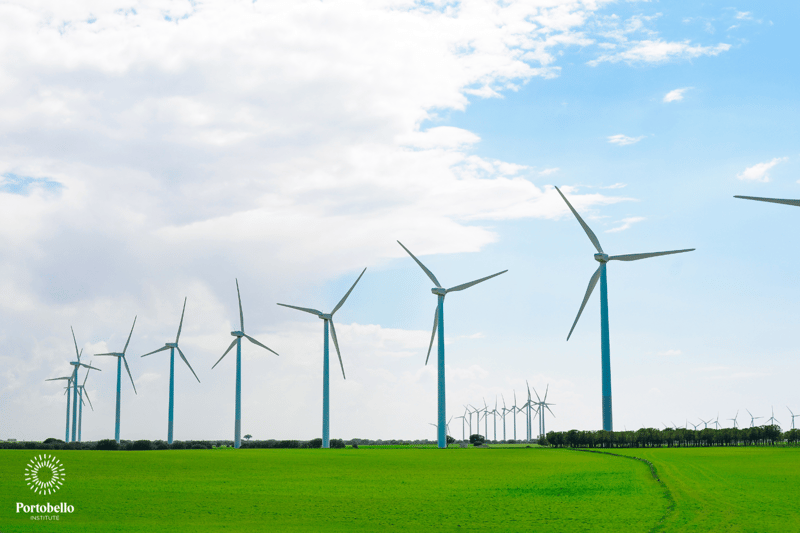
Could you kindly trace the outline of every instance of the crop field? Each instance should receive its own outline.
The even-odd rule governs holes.
[[[659,476],[669,489],[676,505],[665,521],[665,531],[800,532],[800,447],[701,447],[694,448],[614,449],[614,453],[634,456],[649,460],[656,466]]]
[[[323,449],[267,450],[63,451],[52,452],[66,467],[65,485],[52,496],[38,496],[27,487],[22,474],[28,461],[42,451],[28,450],[0,450],[0,532],[221,531],[571,531],[649,531],[664,518],[670,504],[662,487],[655,482],[644,463],[605,455],[539,448],[485,449]],[[16,501],[28,504],[66,502],[76,510],[54,522],[33,521],[28,513],[16,513]]]

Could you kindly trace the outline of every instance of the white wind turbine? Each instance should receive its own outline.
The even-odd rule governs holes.
[[[506,270],[469,282],[446,289],[440,284],[432,272],[427,268],[399,241],[398,242],[403,248],[421,268],[435,285],[431,292],[437,295],[437,307],[435,313],[432,334],[426,359],[426,365],[430,354],[434,337],[438,334],[437,380],[438,400],[437,418],[439,426],[438,444],[439,448],[446,448],[447,446],[443,428],[445,421],[446,398],[445,393],[445,354],[444,331],[444,297],[449,293],[463,290],[504,273],[508,271]]]
[[[737,422],[739,410],[737,410],[735,417],[731,419],[729,419],[727,420],[733,421],[733,426],[734,428],[738,428]]]
[[[768,419],[769,425],[776,425],[780,426],[780,422],[774,417],[774,407],[771,406],[772,416]]]
[[[792,429],[795,429],[795,423],[794,421],[795,417],[800,416],[800,414],[796,415],[794,415],[794,414],[788,406],[787,407],[787,408],[790,412],[792,419]]]
[[[755,417],[746,409],[751,418],[751,427],[754,427],[754,420],[763,418],[765,417]]]

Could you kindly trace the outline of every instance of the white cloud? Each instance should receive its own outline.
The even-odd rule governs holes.
[[[736,19],[743,20],[752,20],[752,13],[750,12],[743,12],[737,11],[735,17]]]
[[[553,167],[555,168],[550,168],[544,169],[538,172],[538,174],[542,176],[546,176],[554,173],[559,171],[560,169],[557,167]]]
[[[768,182],[769,178],[768,171],[778,164],[787,160],[787,157],[782,157],[778,158],[775,158],[767,162],[757,164],[747,168],[741,173],[737,175],[737,178],[744,181],[751,181]]]
[[[655,40],[644,40],[630,43],[629,47],[623,51],[612,54],[605,54],[594,60],[589,61],[587,65],[596,66],[604,62],[618,63],[623,62],[630,64],[649,63],[662,63],[674,60],[685,60],[705,56],[715,56],[730,49],[730,44],[723,43],[713,46],[691,45],[689,40],[679,42],[673,41]]]
[[[623,231],[629,228],[634,224],[646,219],[643,217],[629,217],[623,219],[620,221],[621,225],[612,229],[606,230],[606,233],[610,233]]]
[[[677,89],[671,91],[666,94],[663,99],[663,102],[667,103],[675,101],[679,101],[683,100],[684,93],[693,87],[685,87]]]
[[[618,134],[607,137],[609,143],[618,145],[623,146],[634,144],[645,138],[645,136],[633,137],[627,136],[622,134]]]

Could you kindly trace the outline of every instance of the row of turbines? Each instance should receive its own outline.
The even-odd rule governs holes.
[[[517,406],[516,394],[513,390],[514,403],[511,407],[507,407],[504,397],[501,393],[502,407],[500,407],[496,396],[495,407],[490,410],[484,398],[484,408],[476,408],[470,404],[464,405],[464,415],[451,417],[447,424],[454,418],[462,420],[462,440],[466,440],[466,428],[469,427],[469,436],[480,432],[480,423],[482,418],[484,422],[483,436],[488,438],[489,432],[488,419],[492,416],[493,440],[497,442],[497,418],[500,417],[502,424],[502,440],[507,441],[507,429],[506,416],[511,414],[513,422],[513,439],[517,441],[517,414],[524,414],[526,423],[526,441],[530,442],[534,440],[532,423],[534,417],[538,417],[538,432],[536,438],[540,438],[546,434],[545,427],[545,420],[546,410],[555,417],[555,413],[549,407],[556,404],[546,402],[549,389],[548,384],[544,396],[540,397],[534,387],[533,391],[536,398],[535,402],[531,395],[531,388],[526,381],[528,397],[526,402]],[[475,432],[473,432],[472,418],[474,414],[476,418]]]
[[[708,420],[698,419],[699,423],[695,424],[687,419],[685,422],[685,429],[688,429],[690,424],[696,431],[702,424],[704,429],[708,428],[709,424],[713,425],[715,429],[720,429],[719,416],[719,412],[717,417]],[[775,425],[780,426],[780,421],[774,416],[774,406],[771,409],[771,416],[766,420],[768,425]],[[747,408],[746,410],[751,420],[749,427],[755,427],[755,421],[766,418],[761,416],[754,416]],[[732,428],[739,428],[738,423],[738,417],[740,410],[737,410],[736,414],[733,418],[723,419],[733,422]],[[795,420],[800,414],[795,414],[787,405],[786,407],[790,414],[792,422],[792,429],[795,429]],[[662,423],[666,429],[680,429],[673,422],[671,427]]]
[[[567,338],[568,341],[598,281],[600,286],[602,415],[604,431],[613,431],[607,284],[606,266],[609,261],[634,261],[659,256],[694,251],[689,249],[610,256],[604,252],[597,237],[559,189],[555,187],[597,251],[593,258],[600,264],[590,279],[585,295]],[[447,431],[445,389],[444,308],[444,299],[448,293],[460,291],[507,272],[506,270],[466,283],[447,288],[443,287],[436,277],[411,251],[398,241],[400,245],[419,266],[435,285],[430,291],[437,296],[437,306],[435,311],[431,338],[426,359],[428,363],[434,339],[438,337],[437,378],[437,440],[439,448],[445,448]],[[343,304],[365,272],[366,267],[348,291],[329,314],[315,309],[282,304],[278,305],[313,314],[324,321],[323,396],[323,447],[329,447],[329,329],[336,349],[343,375],[346,379],[332,318],[334,314]],[[251,342],[277,355],[276,352],[245,333],[241,299],[237,279],[241,330],[231,332],[234,340],[213,368],[229,353],[233,346],[237,346],[235,416],[235,447],[240,447],[241,419],[241,339],[246,338]],[[72,386],[73,405],[72,416],[73,441],[76,437],[76,423],[79,431],[80,423],[77,418],[82,411],[85,380],[78,386],[78,368],[82,366],[88,370],[101,370],[80,362],[80,353],[75,342],[77,360],[69,363],[74,367],[71,375],[52,379],[57,380],[67,380],[67,437],[69,437],[69,391]],[[191,366],[178,346],[183,317],[183,313],[175,341],[142,357],[170,349],[170,398],[168,440],[172,440],[174,381],[174,353],[176,349],[191,371]],[[121,366],[123,362],[135,390],[125,354],[133,330],[133,326],[123,351],[96,355],[117,357],[117,394],[115,438],[119,442],[119,424],[121,377]],[[789,200],[742,196],[737,198],[800,206],[800,200]],[[528,402],[526,407],[528,420],[532,403]],[[540,415],[540,434],[543,434],[543,417]],[[82,403],[78,404],[79,391]]]

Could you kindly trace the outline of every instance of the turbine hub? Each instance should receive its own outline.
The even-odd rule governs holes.
[[[446,293],[446,289],[437,287],[436,288],[432,288],[431,291],[434,295],[435,294],[444,296]]]
[[[240,331],[233,331],[232,330],[231,335],[237,337],[242,337],[244,336],[244,332]]]
[[[596,253],[598,254],[594,254],[594,256],[595,260],[601,263],[607,263],[609,259],[608,255],[604,253]]]
[[[75,366],[77,366],[81,364],[78,362],[71,362],[68,364]]]
[[[323,314],[325,313],[318,315],[320,319],[327,320],[331,320],[332,318],[332,314]]]
[[[165,343],[165,346],[168,347],[173,348],[177,348],[177,343]]]

